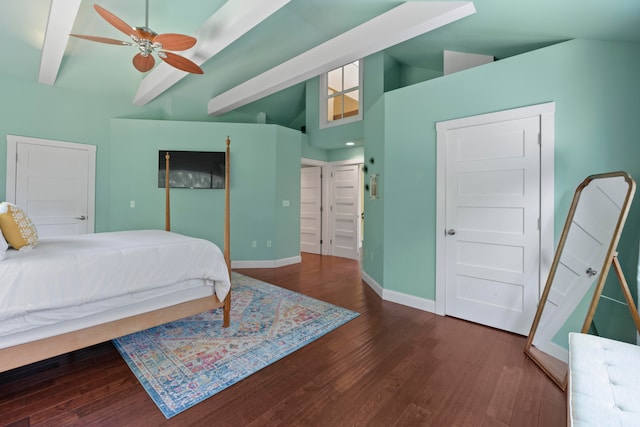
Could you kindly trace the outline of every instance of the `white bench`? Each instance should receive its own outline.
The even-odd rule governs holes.
[[[569,373],[567,393],[568,404],[567,413],[569,426],[640,426],[640,346],[586,334],[572,333],[569,336]]]

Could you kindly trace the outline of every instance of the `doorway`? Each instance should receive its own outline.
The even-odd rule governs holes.
[[[553,103],[438,123],[437,152],[438,195],[437,208],[436,312],[525,335],[529,332],[553,252]]]
[[[301,173],[300,221],[300,251],[308,253],[318,254],[322,254],[322,167],[318,166],[302,166]]]
[[[303,159],[301,170],[301,202],[300,213],[301,217],[300,242],[301,252],[306,252],[355,259],[359,258],[362,224],[362,200],[361,163],[345,162],[326,163],[307,159]]]
[[[6,189],[7,199],[24,209],[37,228],[39,236],[46,237],[93,233],[95,225],[94,215],[95,195],[95,170],[96,146],[90,145],[18,136],[7,135],[7,174]]]

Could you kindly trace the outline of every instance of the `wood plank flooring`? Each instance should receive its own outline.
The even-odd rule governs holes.
[[[302,264],[273,269],[243,269],[238,272],[362,313],[359,317],[246,379],[169,420],[164,418],[109,342],[0,374],[0,426],[212,426],[539,426],[550,427],[566,425],[565,395],[522,353],[526,338],[453,318],[440,316],[381,300],[361,279],[357,262],[338,258],[303,254]]]

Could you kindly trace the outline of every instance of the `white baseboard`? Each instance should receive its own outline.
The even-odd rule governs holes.
[[[257,260],[253,261],[232,261],[232,268],[276,268],[294,264],[301,262],[301,256],[292,257],[278,260],[269,260],[261,261]]]
[[[365,271],[361,271],[362,280],[377,294],[384,300],[396,303],[432,313],[436,313],[435,301],[433,300],[422,298],[391,290],[385,289],[369,276]]]
[[[383,300],[389,301],[432,313],[436,313],[435,301],[428,299],[414,296],[395,291],[384,289],[383,294]]]
[[[361,276],[363,281],[381,298],[383,298],[383,293],[384,289],[372,278],[368,275],[365,271],[361,270]]]

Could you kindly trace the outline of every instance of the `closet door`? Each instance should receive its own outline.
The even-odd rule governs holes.
[[[537,117],[467,127],[448,131],[447,137],[446,228],[441,232],[446,233],[446,314],[524,335],[528,333],[535,313],[539,296],[539,267],[540,237],[538,224],[540,216],[540,123]]]
[[[8,151],[14,151],[16,161],[10,173],[13,177],[12,191],[15,203],[23,209],[34,223],[41,237],[45,237],[94,233],[95,165],[96,146],[13,136],[8,136]],[[11,191],[7,191],[8,199]]]

